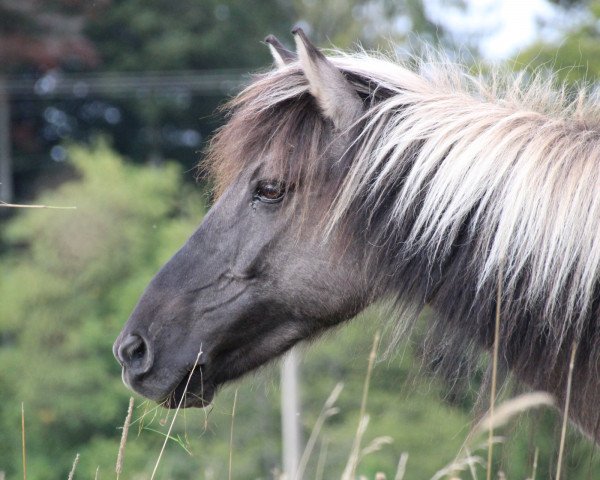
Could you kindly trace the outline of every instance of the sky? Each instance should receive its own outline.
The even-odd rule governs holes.
[[[565,23],[564,13],[558,8],[544,0],[464,0],[467,5],[466,10],[448,5],[452,2],[441,0],[431,0],[427,5],[428,13],[445,27],[454,33],[459,42],[465,42],[470,38],[481,36],[478,41],[482,53],[489,61],[500,60],[516,54],[539,38],[544,38],[547,42],[559,38],[559,32]]]

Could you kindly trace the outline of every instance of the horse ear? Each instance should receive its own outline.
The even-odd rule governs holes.
[[[273,35],[268,35],[264,41],[268,46],[277,67],[281,68],[286,65],[297,60],[297,55],[293,52],[287,50],[279,40]]]
[[[363,112],[363,106],[359,95],[337,67],[336,67],[310,42],[301,28],[296,28],[291,32],[294,34],[299,58],[302,69],[308,80],[310,93],[314,96],[326,117],[332,120],[338,130],[345,130],[350,127]]]

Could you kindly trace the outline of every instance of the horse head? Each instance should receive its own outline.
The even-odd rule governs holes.
[[[344,173],[352,127],[363,111],[362,100],[347,79],[298,29],[295,33],[299,60],[273,37],[266,38],[279,68],[249,87],[233,101],[231,118],[212,141],[208,162],[216,177],[218,198],[195,233],[151,281],[115,343],[113,352],[123,368],[123,381],[139,394],[172,407],[207,406],[219,386],[260,366],[290,349],[293,345],[355,315],[369,303],[372,293],[363,279],[361,258],[351,242],[342,242],[334,235],[323,236],[324,212],[330,208]]]

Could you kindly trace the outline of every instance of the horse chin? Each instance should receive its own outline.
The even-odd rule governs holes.
[[[210,405],[214,397],[216,390],[214,385],[203,378],[202,368],[198,366],[191,371],[185,374],[179,383],[172,392],[162,403],[167,409],[186,408],[204,408]]]

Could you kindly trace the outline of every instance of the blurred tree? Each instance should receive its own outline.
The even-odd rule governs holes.
[[[290,0],[289,5],[293,23],[301,25],[316,44],[324,46],[334,46],[340,48],[350,48],[360,43],[366,48],[373,48],[380,47],[382,42],[386,42],[385,48],[390,46],[391,42],[398,42],[404,40],[406,33],[405,25],[399,19],[407,14],[405,2],[395,2],[387,0],[336,0],[328,2],[321,2],[314,0]],[[289,38],[289,33],[285,38]]]
[[[100,7],[106,4],[109,0],[90,2],[83,0],[0,0],[0,77],[10,73],[29,73],[35,76],[52,69],[68,66],[72,68],[92,68],[98,65],[98,56],[95,48],[83,33],[86,20],[95,14]],[[30,154],[40,152],[45,146],[41,134],[39,110],[30,95],[25,102],[20,102],[15,98],[9,99],[10,83],[4,78],[0,78],[0,117],[7,120],[8,128],[4,124],[0,133],[0,176],[8,178],[1,179],[0,196],[9,201],[12,196],[12,150],[21,161]],[[18,176],[30,167],[31,161],[17,162],[16,172]],[[38,110],[37,115],[32,115],[33,111]]]
[[[199,72],[204,70],[235,69],[232,76],[270,63],[269,51],[261,42],[268,32],[282,35],[287,32],[291,21],[287,11],[279,0],[254,1],[234,0],[208,0],[204,1],[184,0],[174,3],[167,0],[128,0],[114,3],[88,23],[85,32],[97,48],[103,71],[126,72],[168,71],[174,73],[191,70]],[[107,108],[116,107],[121,114],[122,120],[111,125],[96,124],[95,128],[109,131],[114,138],[116,147],[122,152],[139,161],[160,161],[162,157],[176,158],[190,169],[198,160],[197,153],[210,133],[219,125],[221,119],[213,114],[230,90],[225,86],[209,95],[197,95],[183,87],[166,87],[160,91],[150,91],[142,89],[126,98],[102,98]]]
[[[439,22],[432,18],[428,13],[426,7],[426,3],[422,0],[405,0],[408,16],[411,22],[410,29],[412,35],[416,35],[418,39],[428,44],[433,45],[450,50],[454,48],[454,41],[452,37],[445,27]]]
[[[38,87],[52,82],[54,77],[62,72],[111,71],[118,77],[123,72],[168,71],[234,69],[234,76],[271,64],[268,50],[260,41],[269,33],[277,34],[285,43],[291,44],[290,27],[299,22],[305,26],[319,45],[347,48],[360,41],[365,47],[392,50],[414,32],[429,41],[448,40],[441,28],[430,20],[422,0],[357,0],[324,3],[311,0],[216,0],[171,2],[166,0],[104,0],[93,2],[82,0],[0,0],[0,52],[16,57],[9,63],[13,72],[53,70],[38,82]],[[118,150],[139,162],[173,157],[189,169],[197,160],[197,153],[221,119],[214,111],[231,92],[226,85],[209,95],[197,95],[183,87],[166,87],[156,90],[141,88],[125,96],[89,94],[82,79],[79,90],[72,96],[51,96],[38,92],[13,96],[11,100],[13,148],[18,197],[31,196],[40,186],[65,173],[60,143],[66,140],[86,141],[98,132],[110,133]]]
[[[232,68],[252,68],[269,63],[268,50],[261,44],[261,40],[270,32],[281,34],[289,30],[290,16],[280,0],[259,1],[255,0],[205,0],[201,2],[190,0],[174,2],[167,0],[128,0],[115,3],[87,24],[86,32],[98,50],[105,69],[117,71],[178,70]]]
[[[422,46],[418,43],[424,41],[436,45],[443,44],[448,45],[451,40],[443,26],[429,17],[425,3],[421,0],[404,0],[399,2],[390,0],[364,0],[334,1],[325,3],[314,0],[286,0],[293,15],[293,23],[298,23],[305,28],[315,43],[322,46],[333,46],[344,49],[352,48],[359,44],[368,50],[372,49],[393,52],[400,47],[410,50]],[[416,42],[406,43],[412,37],[418,38]]]
[[[1,257],[0,302],[0,387],[3,401],[0,407],[0,468],[12,475],[18,467],[18,442],[14,441],[14,412],[19,402],[24,401],[27,412],[31,478],[64,478],[75,453],[85,451],[93,443],[117,440],[116,428],[123,420],[123,406],[128,394],[120,382],[118,368],[111,354],[111,343],[144,284],[158,267],[189,233],[202,211],[202,202],[182,189],[179,168],[172,164],[157,168],[142,169],[126,165],[102,143],[92,149],[70,148],[69,155],[79,178],[48,194],[43,200],[56,204],[77,206],[77,210],[61,211],[27,212],[8,224],[2,233],[3,240],[13,247],[12,254]]]
[[[0,70],[6,72],[10,67],[14,68],[32,65],[42,70],[46,70],[68,63],[76,63],[91,66],[97,65],[98,59],[95,48],[82,32],[86,19],[95,14],[99,8],[111,0],[100,0],[91,3],[84,0],[0,0]]]
[[[554,42],[538,42],[516,57],[514,63],[517,68],[542,68],[554,71],[559,79],[571,83],[583,80],[595,82],[600,78],[600,1],[596,0],[566,1],[565,15],[570,14],[578,19],[575,23],[571,22],[567,27],[562,27],[567,31]]]
[[[572,7],[583,7],[590,3],[591,0],[546,0],[550,3],[563,7],[571,8]]]
[[[36,71],[41,72],[63,65],[69,64],[90,67],[97,65],[98,59],[95,49],[88,39],[83,36],[82,31],[86,18],[93,14],[97,7],[109,0],[102,0],[91,4],[83,0],[0,0],[0,122],[2,130],[0,134],[0,199],[11,202],[13,180],[11,150],[10,143],[11,139],[19,143],[19,133],[29,133],[27,128],[10,128],[10,101],[6,90],[8,83],[2,76],[10,72]],[[33,146],[37,143],[31,135],[27,135],[26,145]]]
[[[393,43],[402,43],[410,31],[432,41],[447,40],[443,29],[429,18],[423,0],[407,0],[399,2],[390,0],[336,0],[324,3],[313,0],[269,0],[265,1],[221,0],[207,0],[200,3],[190,0],[183,0],[175,5],[166,0],[129,0],[116,3],[88,24],[86,31],[97,47],[107,69],[114,70],[210,69],[231,67],[244,69],[267,65],[271,61],[268,52],[260,42],[269,32],[278,36],[283,42],[291,43],[290,28],[299,23],[308,31],[315,43],[322,45],[331,44],[341,48],[349,48],[359,42],[367,48],[389,47]]]

